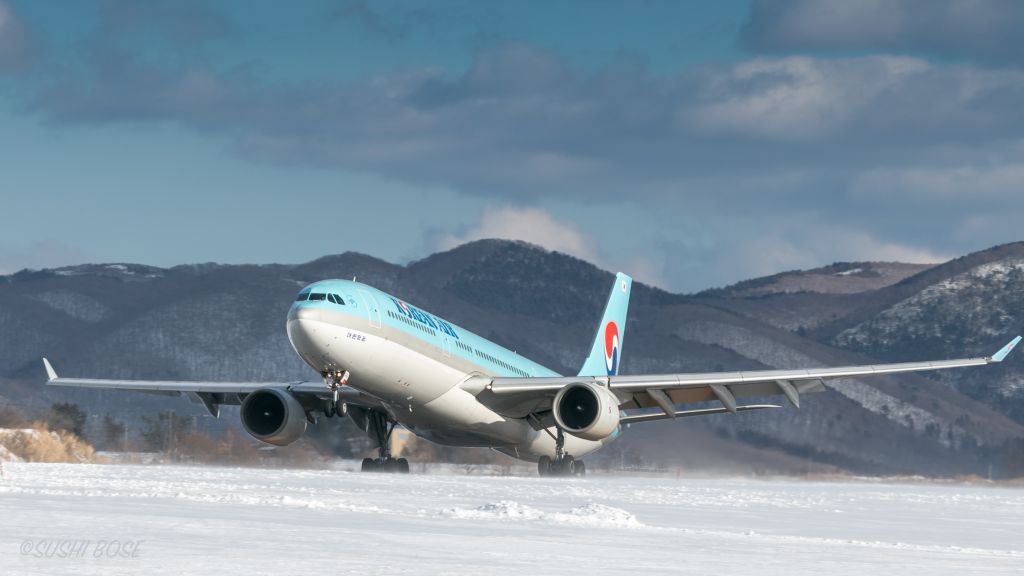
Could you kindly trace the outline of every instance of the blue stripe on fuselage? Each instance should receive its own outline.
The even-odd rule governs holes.
[[[381,321],[386,325],[443,350],[445,336],[450,339],[449,347],[452,356],[468,361],[477,366],[482,373],[497,376],[519,377],[528,376],[559,376],[559,374],[490,341],[371,286],[347,280],[324,280],[303,288],[302,292],[336,294],[344,297],[346,305],[342,306],[325,300],[295,302],[292,307],[324,307],[340,312],[348,312],[364,320],[369,316],[358,294],[359,290],[369,291],[374,297],[381,312]],[[402,317],[419,325],[419,329],[401,320]]]

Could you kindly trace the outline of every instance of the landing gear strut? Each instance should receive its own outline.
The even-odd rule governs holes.
[[[553,476],[584,476],[586,472],[584,461],[578,461],[564,451],[564,432],[558,427],[556,438],[556,455],[554,459],[547,456],[541,456],[538,462],[538,472],[540,477]]]
[[[365,422],[365,430],[369,437],[377,444],[379,453],[377,458],[364,458],[361,467],[362,472],[376,472],[409,473],[409,462],[404,458],[393,459],[390,449],[390,440],[396,424],[383,410],[369,410],[366,415]]]
[[[332,393],[332,400],[327,402],[323,410],[325,417],[329,418],[335,416],[343,416],[347,414],[347,405],[340,400],[340,390],[347,382],[350,376],[349,371],[336,370],[321,373],[327,387]]]

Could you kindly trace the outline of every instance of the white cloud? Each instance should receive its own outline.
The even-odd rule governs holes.
[[[541,246],[549,250],[562,252],[593,263],[598,261],[595,243],[591,238],[576,227],[573,223],[557,219],[548,212],[537,208],[504,207],[487,207],[479,224],[462,234],[445,234],[438,242],[438,249],[446,250],[465,243],[483,239],[493,238],[524,241]]]
[[[660,266],[648,256],[643,254],[634,254],[619,258],[610,258],[605,255],[593,237],[583,231],[573,222],[557,218],[541,208],[500,206],[486,208],[479,224],[461,234],[448,233],[440,237],[435,246],[439,250],[447,250],[468,242],[492,238],[523,241],[580,258],[606,270],[615,271],[621,270],[630,275],[636,280],[650,286],[668,287],[669,283],[664,277]]]
[[[778,59],[759,58],[739,63],[708,77],[700,89],[699,103],[685,113],[684,120],[702,133],[760,136],[788,141],[816,138],[835,132],[845,126],[870,105],[885,91],[930,68],[926,61],[910,58],[878,57],[854,58],[843,60],[823,60],[804,57],[790,57]]]

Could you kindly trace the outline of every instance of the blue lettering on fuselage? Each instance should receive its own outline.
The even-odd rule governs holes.
[[[400,314],[436,330],[440,330],[454,338],[460,339],[453,327],[449,324],[409,305],[393,297],[390,297]]]
[[[451,336],[457,339],[459,338],[454,329],[451,325],[444,321],[437,318],[441,330],[442,330]]]

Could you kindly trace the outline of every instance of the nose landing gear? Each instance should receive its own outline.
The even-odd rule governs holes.
[[[586,472],[585,462],[574,459],[574,457],[564,452],[564,432],[558,427],[556,438],[556,455],[554,459],[547,456],[541,456],[538,462],[538,473],[540,477],[555,476],[584,476]]]
[[[325,416],[329,418],[336,415],[343,416],[347,414],[347,405],[340,400],[340,390],[347,382],[350,376],[349,371],[343,371],[339,369],[322,373],[326,386],[332,393],[332,399],[323,409]]]

